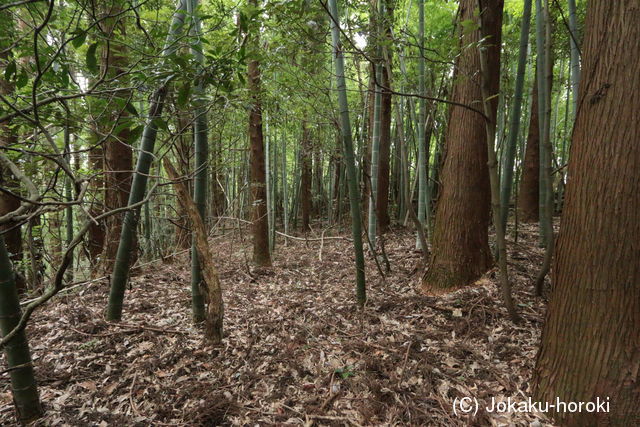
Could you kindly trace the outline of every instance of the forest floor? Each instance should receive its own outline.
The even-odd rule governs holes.
[[[289,240],[286,247],[279,236],[273,269],[250,269],[250,242],[234,232],[211,240],[224,291],[225,309],[225,340],[218,348],[203,343],[201,326],[193,326],[190,318],[189,265],[186,254],[138,269],[127,292],[123,322],[110,324],[103,320],[108,286],[106,279],[61,295],[35,313],[27,329],[46,417],[35,425],[147,426],[152,425],[447,425],[540,425],[532,413],[490,413],[483,409],[491,400],[524,399],[530,395],[530,384],[544,312],[544,301],[533,296],[532,282],[542,259],[535,227],[521,226],[519,242],[510,244],[510,270],[515,298],[524,321],[516,326],[508,320],[493,271],[473,285],[447,295],[436,297],[421,296],[418,289],[423,268],[413,234],[399,228],[384,238],[391,269],[383,281],[370,255],[367,260],[368,302],[364,310],[355,309],[352,245],[347,239],[335,238],[309,241]],[[0,384],[0,425],[15,424],[6,371]],[[476,415],[453,414],[454,398],[476,397],[481,406]]]

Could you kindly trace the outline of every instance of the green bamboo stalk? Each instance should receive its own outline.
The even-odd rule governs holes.
[[[64,132],[64,154],[67,164],[71,165],[71,152],[72,150],[70,138],[70,111],[67,109],[66,114]],[[73,205],[69,204],[65,209],[66,229],[65,242],[67,247],[71,244],[73,237],[74,218],[73,217]],[[73,198],[72,181],[71,177],[66,176],[64,186],[65,198],[68,203],[72,202]],[[74,271],[74,267],[73,254],[71,254],[67,276],[68,281],[73,281]]]
[[[267,215],[268,229],[269,247],[269,251],[273,253],[273,248],[274,242],[272,230],[274,230],[275,224],[274,225],[273,206],[274,202],[272,193],[273,187],[271,169],[272,169],[271,162],[272,141],[271,140],[269,117],[265,112],[265,135],[264,139],[265,143],[265,161],[266,193]]]
[[[424,0],[419,0],[419,32],[418,36],[419,48],[419,62],[418,66],[419,84],[419,93],[421,96],[419,103],[419,120],[417,124],[418,138],[417,137],[418,153],[418,220],[424,229],[428,223],[427,218],[429,214],[427,211],[428,191],[427,174],[427,169],[428,156],[425,138],[426,114],[426,102],[424,96],[426,95],[425,80],[424,36],[425,17],[424,8]],[[427,248],[421,248],[420,237],[416,238],[416,248],[426,252]]]
[[[202,80],[200,78],[194,89],[195,99],[193,103],[195,108],[194,129],[194,165],[195,169],[194,184],[194,202],[206,228],[206,214],[208,178],[208,132],[207,111],[203,104],[204,88]],[[203,281],[203,273],[199,264],[196,245],[195,233],[192,237],[191,258],[192,265],[191,284],[192,312],[193,322],[198,323],[204,321],[206,317],[204,299],[200,288]],[[196,40],[191,42],[191,52],[198,65],[198,72],[202,73],[204,66],[204,60],[202,49],[200,21],[196,13],[199,0],[187,0],[187,14],[191,19],[190,36]]]
[[[27,339],[24,328],[8,342],[4,350],[10,376],[14,404],[17,412],[17,417],[21,424],[26,424],[41,417],[43,413],[39,397]],[[15,282],[15,277],[3,235],[0,233],[0,331],[3,337],[9,333],[17,326],[22,315]]]
[[[547,202],[546,189],[547,191],[545,166],[547,162],[546,157],[545,143],[547,124],[546,116],[547,106],[547,80],[545,75],[547,67],[545,51],[545,32],[544,13],[541,0],[536,0],[536,38],[537,60],[538,94],[539,98],[538,105],[540,136],[540,173],[539,196],[539,204],[540,220],[539,225],[541,245],[547,248],[548,240],[548,236],[546,224],[546,206]]]
[[[580,69],[580,50],[577,42],[578,38],[577,29],[576,6],[575,0],[568,0],[569,22],[571,54],[570,58],[571,78],[573,113],[574,120],[577,112],[577,101],[581,70]]]
[[[343,142],[344,160],[345,168],[347,172],[352,221],[352,232],[356,265],[356,296],[359,306],[364,306],[366,299],[365,269],[362,239],[362,232],[360,199],[353,147],[345,78],[344,57],[342,44],[340,40],[339,17],[336,0],[329,0],[329,9],[333,51],[335,58],[335,66],[339,108],[340,108],[341,130]]]
[[[520,38],[519,54],[512,114],[510,118],[508,142],[505,147],[502,177],[501,200],[501,221],[503,230],[506,230],[513,180],[514,161],[521,117],[521,109],[523,97],[529,37],[530,23],[532,4],[532,0],[525,0],[524,5]]]
[[[536,279],[536,294],[542,297],[544,280],[548,272],[549,272],[554,251],[553,216],[553,194],[552,171],[552,146],[550,138],[551,96],[550,92],[553,69],[551,61],[551,27],[549,11],[549,1],[545,0],[546,4],[543,11],[544,27],[545,32],[544,49],[544,70],[545,90],[543,93],[545,110],[544,115],[544,129],[541,133],[540,150],[541,155],[540,174],[541,187],[544,187],[544,193],[540,194],[541,204],[540,220],[544,235],[545,255],[542,267]],[[536,0],[537,4],[541,3],[541,0]]]
[[[282,191],[283,211],[284,233],[288,235],[289,229],[289,211],[288,213],[289,204],[287,168],[286,133],[282,138]],[[286,237],[285,242],[286,244]]]
[[[146,186],[153,155],[158,128],[158,120],[160,120],[164,102],[167,92],[167,80],[159,88],[154,91],[150,105],[149,118],[143,130],[140,146],[140,150],[132,183],[128,202],[129,206],[137,204],[145,198]],[[130,268],[130,254],[138,220],[138,209],[126,211],[123,221],[121,235],[113,270],[108,303],[106,316],[107,320],[120,320],[122,316],[123,301]],[[175,51],[175,42],[183,26],[187,0],[178,0],[178,6],[173,15],[171,24],[161,56],[166,57]]]
[[[490,99],[493,95],[490,91],[490,73],[498,71],[489,69],[485,46],[480,44],[479,49],[481,76],[481,90],[483,102],[483,110],[488,119],[485,122],[488,162],[490,182],[492,215],[496,231],[496,244],[498,253],[499,275],[501,289],[504,302],[511,319],[516,324],[519,320],[519,316],[516,310],[512,296],[508,273],[507,254],[504,228],[503,228],[500,217],[500,188],[497,159],[495,148],[496,130],[496,118],[490,108]],[[488,37],[483,20],[484,10],[480,10],[479,17],[482,37],[485,41]],[[480,0],[477,1],[480,9]]]
[[[377,229],[377,214],[376,209],[377,205],[378,193],[379,157],[380,153],[381,133],[382,88],[381,87],[383,75],[382,40],[384,13],[384,0],[377,0],[377,12],[376,29],[375,33],[376,37],[376,61],[374,65],[375,74],[374,91],[374,114],[372,136],[372,145],[370,171],[370,194],[368,214],[368,235],[371,246],[375,249]]]

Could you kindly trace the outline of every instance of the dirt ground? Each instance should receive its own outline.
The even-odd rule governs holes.
[[[523,322],[516,326],[507,319],[493,270],[474,285],[442,297],[420,296],[419,285],[423,270],[414,235],[401,229],[390,232],[384,240],[391,268],[383,281],[371,256],[367,256],[368,302],[364,310],[356,310],[352,245],[347,239],[333,237],[307,241],[278,239],[273,268],[258,271],[250,267],[251,252],[247,241],[232,233],[211,240],[225,293],[225,340],[217,349],[203,343],[201,326],[194,326],[190,319],[189,262],[185,255],[140,268],[126,294],[124,321],[110,324],[103,320],[108,288],[106,279],[58,296],[35,313],[27,330],[46,416],[35,425],[109,426],[254,425],[537,425],[549,423],[529,413],[489,413],[483,409],[492,399],[526,399],[530,394],[530,380],[537,350],[544,311],[544,301],[533,296],[533,279],[542,258],[534,226],[520,230],[519,243],[510,242],[510,271],[514,293]],[[0,425],[15,425],[7,372],[0,384]],[[453,414],[453,400],[467,396],[478,399],[480,410],[474,415]],[[7,368],[2,356],[0,368]]]

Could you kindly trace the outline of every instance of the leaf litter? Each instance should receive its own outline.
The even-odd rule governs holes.
[[[217,239],[213,248],[226,302],[223,345],[215,347],[203,343],[201,326],[192,324],[190,313],[190,260],[184,255],[135,272],[127,292],[122,322],[109,323],[104,320],[108,282],[60,296],[36,312],[27,328],[39,387],[47,415],[33,425],[79,426],[288,425],[496,425],[550,425],[540,414],[516,413],[488,413],[484,408],[492,400],[525,399],[531,395],[531,379],[545,306],[544,301],[533,296],[533,278],[543,255],[534,226],[523,225],[518,243],[510,242],[510,278],[523,323],[512,325],[501,301],[494,270],[472,285],[440,297],[420,295],[421,254],[413,250],[415,236],[402,228],[385,236],[385,247],[392,269],[383,280],[370,256],[367,261],[368,302],[363,310],[356,309],[352,247],[348,239],[278,241],[272,269],[251,269],[246,261],[252,256],[246,241],[233,232]],[[0,387],[0,425],[16,424],[6,372]],[[453,414],[453,399],[466,397],[477,398],[480,407],[477,414]]]

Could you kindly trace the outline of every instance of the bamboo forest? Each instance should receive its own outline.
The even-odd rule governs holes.
[[[640,426],[640,0],[0,0],[0,426]]]

